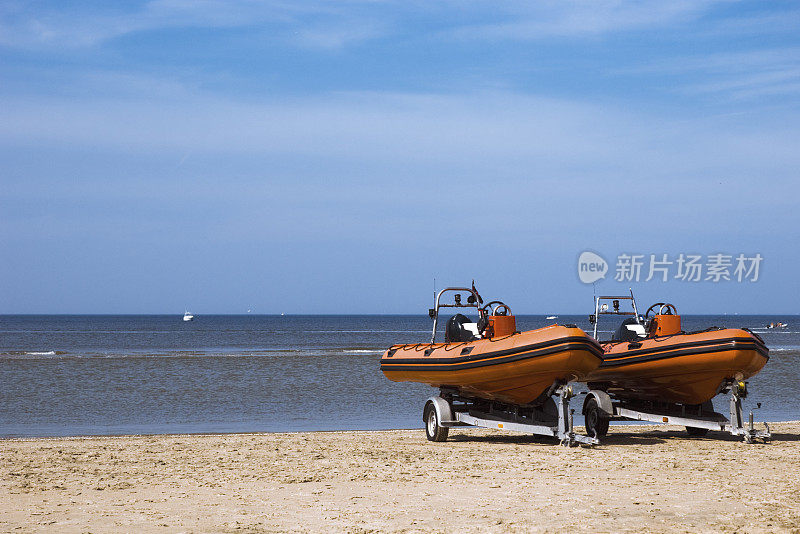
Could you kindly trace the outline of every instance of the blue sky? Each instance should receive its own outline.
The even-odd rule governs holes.
[[[6,0],[0,12],[0,313],[181,313],[185,306],[198,313],[415,313],[428,307],[434,275],[438,284],[478,282],[483,293],[505,299],[521,313],[582,312],[591,308],[592,288],[577,281],[576,260],[582,250],[595,250],[612,262],[619,253],[763,254],[762,272],[758,283],[648,282],[634,286],[643,301],[672,300],[686,313],[800,313],[800,229],[800,6],[794,2],[703,1],[401,2],[273,2],[269,1],[21,2]],[[598,292],[614,292],[628,287],[608,279],[597,283]]]

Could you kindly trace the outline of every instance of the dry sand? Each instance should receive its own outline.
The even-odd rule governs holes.
[[[19,440],[0,440],[0,532],[148,532],[401,531],[486,532],[627,531],[800,532],[800,423],[775,423],[773,443],[748,445],[718,432],[711,438],[688,438],[680,428],[659,426],[613,427],[604,445],[590,449],[561,447],[549,441],[495,431],[453,430],[447,443],[428,443],[422,430],[377,432],[111,437]]]

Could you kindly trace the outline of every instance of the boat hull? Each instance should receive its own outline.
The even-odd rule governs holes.
[[[546,328],[514,334],[497,339],[479,340],[467,343],[395,345],[385,352],[381,359],[381,369],[388,379],[399,382],[407,381],[425,383],[435,387],[450,387],[458,390],[462,396],[481,398],[522,405],[533,403],[557,381],[566,382],[584,378],[602,362],[602,351],[600,346],[580,329],[554,325]]]
[[[707,332],[647,338],[638,343],[620,342],[604,344],[604,362],[589,374],[586,381],[592,389],[602,389],[619,398],[660,401],[687,404],[701,404],[711,399],[717,394],[724,383],[730,380],[744,380],[758,373],[768,360],[768,350],[761,340],[749,332],[737,329],[723,329]]]

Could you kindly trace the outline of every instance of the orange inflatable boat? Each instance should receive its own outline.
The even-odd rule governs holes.
[[[522,332],[517,331],[515,318],[508,306],[497,300],[484,305],[473,284],[472,288],[447,288],[436,296],[435,307],[428,312],[434,322],[431,343],[403,344],[394,345],[383,354],[380,363],[382,371],[389,380],[418,382],[456,392],[460,397],[484,399],[519,405],[527,405],[549,397],[557,387],[573,380],[584,380],[602,362],[602,349],[598,343],[574,325],[554,325],[539,329]],[[446,323],[444,344],[435,342],[439,310],[446,307],[474,307],[478,313],[478,322],[472,323],[465,315],[455,314]],[[442,293],[454,293],[454,304],[444,304],[440,301]],[[467,294],[467,302],[462,304],[461,293]]]
[[[611,420],[627,419],[685,426],[690,436],[703,436],[711,430],[726,431],[749,442],[772,439],[769,426],[764,422],[765,430],[756,430],[751,410],[748,423],[745,419],[742,404],[748,393],[747,379],[759,372],[768,360],[769,352],[762,339],[756,334],[746,329],[712,327],[701,331],[687,332],[682,329],[681,318],[672,304],[656,303],[640,317],[632,291],[630,296],[603,296],[595,298],[595,313],[589,317],[594,327],[593,335],[597,340],[598,320],[602,315],[627,315],[609,340],[601,342],[604,353],[604,362],[584,379],[589,388],[583,406],[587,433],[597,438],[605,436]],[[719,394],[729,394],[729,417],[717,412],[711,399]],[[621,311],[620,301],[630,301],[633,311]]]
[[[673,304],[657,303],[649,308],[641,320],[635,312],[620,325],[610,341],[602,343],[605,360],[584,379],[592,389],[601,389],[618,398],[633,398],[641,400],[653,400],[692,405],[700,405],[712,399],[730,382],[745,380],[758,373],[768,360],[769,352],[762,339],[748,330],[716,327],[697,332],[682,331],[681,320]],[[597,309],[596,314],[615,313]],[[617,310],[620,297],[613,299]]]

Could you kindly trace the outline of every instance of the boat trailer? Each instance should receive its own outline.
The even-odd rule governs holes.
[[[720,393],[729,394],[729,418],[720,413],[715,412],[711,400],[699,406],[618,399],[613,399],[607,392],[600,390],[587,391],[582,412],[585,416],[587,433],[598,438],[605,437],[610,420],[632,420],[685,426],[690,436],[705,436],[709,430],[728,432],[734,436],[741,436],[746,443],[752,443],[756,440],[761,440],[766,443],[772,439],[768,423],[764,422],[765,430],[756,430],[751,409],[747,423],[745,423],[741,400],[747,396],[747,382],[728,379],[720,388]],[[761,407],[761,403],[757,403],[757,409]]]
[[[573,427],[573,419],[574,409],[570,408],[569,401],[574,395],[573,388],[566,384],[555,383],[545,395],[546,399],[541,405],[513,405],[482,399],[464,397],[455,389],[441,387],[439,395],[428,398],[423,411],[423,419],[427,437],[430,441],[441,442],[447,439],[450,427],[475,427],[508,430],[557,438],[562,446],[595,445],[600,443],[598,437],[575,434]]]

